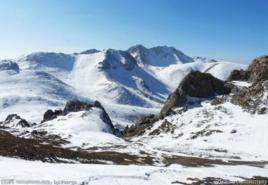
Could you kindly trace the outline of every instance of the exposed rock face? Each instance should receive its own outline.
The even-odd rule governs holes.
[[[42,122],[43,122],[55,119],[57,116],[62,115],[63,115],[63,111],[61,110],[55,110],[55,111],[48,109],[50,110],[47,110],[44,114]]]
[[[229,77],[228,80],[231,81],[237,80],[238,81],[246,81],[252,83],[252,85],[248,87],[241,87],[239,88],[234,86],[232,89],[231,102],[234,104],[239,105],[245,109],[253,113],[258,113],[263,114],[267,112],[268,98],[267,100],[268,88],[268,56],[262,56],[253,60],[246,71],[240,70],[241,71],[234,70]]]
[[[217,94],[226,94],[230,93],[230,89],[226,87],[224,82],[207,73],[202,73],[198,71],[193,71],[185,77],[181,83],[180,82],[179,89],[180,89],[185,92],[188,96],[202,98],[207,98],[213,96]]]
[[[92,107],[94,106],[91,104],[86,103],[78,100],[71,100],[67,102],[64,108],[63,112],[65,115],[69,113],[70,112],[76,112],[84,110],[88,110]]]
[[[1,61],[0,66],[0,71],[9,70],[11,70],[17,73],[21,70],[20,69],[17,63],[7,60],[3,60],[5,61]]]
[[[192,97],[197,98],[210,98],[216,95],[230,94],[232,88],[224,82],[212,76],[211,74],[203,73],[197,71],[193,71],[186,76],[182,81],[179,86],[168,98],[161,111],[159,116],[153,115],[146,116],[139,119],[135,124],[130,127],[125,128],[122,134],[126,137],[130,137],[134,136],[141,135],[147,130],[151,128],[155,122],[163,118],[171,113],[173,108],[182,107],[184,111],[190,101],[188,100]]]
[[[238,88],[233,88],[231,98],[231,102],[234,104],[239,105],[243,108],[250,112],[255,113],[263,114],[267,112],[268,98],[268,81],[261,81],[255,83],[251,86],[249,88],[245,87],[238,90],[236,89]]]
[[[230,87],[229,87],[222,81],[214,77],[210,74],[198,72],[199,71],[195,71],[190,73],[183,79],[178,88],[169,96],[164,106],[161,111],[160,116],[164,117],[170,113],[173,108],[182,107],[186,106],[188,98],[188,97],[205,98],[209,98],[214,96],[217,95],[229,94],[231,91]]]
[[[262,56],[254,59],[252,63],[247,70],[234,70],[230,75],[227,81],[225,83],[209,74],[198,72],[191,72],[184,78],[176,90],[168,98],[158,117],[153,115],[141,118],[140,120],[129,128],[128,127],[123,131],[124,136],[129,137],[141,135],[151,128],[152,128],[155,122],[163,119],[172,112],[174,108],[182,108],[181,111],[185,111],[194,103],[193,105],[199,104],[204,98],[210,98],[212,105],[217,105],[229,102],[242,107],[243,109],[252,113],[263,114],[268,113],[268,56]],[[241,83],[241,85],[234,85],[237,83],[232,83],[229,81],[245,81],[250,83]],[[165,124],[163,128],[172,128],[171,124]],[[159,129],[151,134],[157,134],[163,131]],[[176,109],[177,114],[180,110]],[[216,95],[225,95],[223,96],[214,96]]]
[[[153,125],[153,123],[159,120],[158,116],[154,115],[150,115],[148,116],[142,117],[134,124],[129,127],[128,126],[124,129],[123,134],[126,137],[138,136],[143,134],[146,130],[151,128]]]
[[[234,70],[234,72],[233,70],[228,78],[228,81],[247,81],[249,78],[249,72],[244,70]]]
[[[26,121],[27,120],[21,118],[21,117],[16,114],[11,114],[9,115],[8,115],[6,119],[4,119],[6,120],[0,123],[0,126],[5,127],[23,127],[21,128],[29,127],[32,125]]]
[[[43,122],[55,119],[56,118],[61,115],[66,115],[71,112],[76,112],[85,110],[89,110],[92,107],[96,105],[92,104],[87,103],[77,100],[71,100],[67,102],[63,110],[58,110],[52,111],[54,110],[48,110],[44,113],[42,122]],[[99,104],[95,104],[97,105]],[[100,104],[99,106],[101,106]]]
[[[235,81],[233,80],[242,81],[259,82],[261,81],[268,80],[268,56],[262,56],[253,60],[252,62],[246,71],[242,70],[234,70],[231,74],[228,79],[228,81]]]
[[[47,110],[44,114],[42,122],[46,122],[47,121],[52,120],[62,115],[66,115],[71,112],[85,111],[89,110],[94,107],[96,107],[102,110],[102,112],[100,116],[100,119],[108,125],[114,134],[118,134],[119,132],[119,131],[115,129],[110,118],[108,114],[103,107],[100,102],[96,101],[92,104],[84,102],[77,100],[71,100],[67,102],[63,110],[54,110],[56,111],[51,110]]]
[[[268,80],[268,56],[262,56],[253,60],[253,61],[249,67],[248,66],[248,70],[250,74],[249,80],[252,81],[256,82],[259,81]]]

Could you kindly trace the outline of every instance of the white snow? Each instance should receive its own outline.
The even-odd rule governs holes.
[[[136,166],[132,165],[128,166],[110,165],[79,164],[52,164],[39,162],[27,161],[16,159],[0,157],[0,164],[1,168],[6,170],[1,170],[0,177],[1,180],[12,180],[16,184],[33,184],[48,183],[55,184],[60,183],[76,185],[83,183],[101,185],[126,185],[124,184],[132,185],[140,184],[149,185],[161,185],[170,184],[176,181],[187,183],[193,182],[195,178],[202,179],[206,177],[211,177],[227,179],[233,181],[243,181],[243,178],[250,178],[254,176],[268,177],[268,167],[260,168],[240,165],[232,166],[221,166],[219,165],[211,167],[185,167],[178,165],[174,165],[167,167]]]
[[[163,121],[159,121],[145,134],[139,138],[132,139],[144,144],[145,150],[158,150],[159,152],[166,151],[180,154],[181,153],[189,155],[218,158],[225,158],[230,159],[238,157],[241,160],[261,160],[268,161],[268,141],[266,132],[268,128],[268,115],[253,115],[247,112],[243,111],[241,107],[228,103],[218,106],[212,106],[209,102],[205,102],[199,107],[191,108],[183,113],[164,118],[175,126],[174,133],[163,133],[157,136],[153,136],[147,135],[153,130],[159,127]]]
[[[184,54],[180,51],[172,47],[162,46],[151,48],[146,48],[140,45],[131,47],[128,51],[122,51],[110,49],[106,50],[91,50],[75,54],[69,54],[46,52],[37,52],[9,61],[0,61],[0,72],[0,95],[2,107],[0,107],[0,119],[4,119],[8,114],[15,113],[34,122],[40,122],[43,113],[49,108],[54,109],[62,107],[66,100],[74,98],[85,98],[94,100],[98,100],[102,103],[114,122],[123,126],[129,125],[136,119],[142,115],[159,112],[160,108],[167,97],[178,85],[181,80],[192,70],[207,71],[212,74],[221,79],[226,79],[231,70],[245,68],[244,65],[225,62],[219,62],[200,57],[192,58]],[[16,71],[8,68],[12,68],[11,63],[17,63],[20,69]]]
[[[71,143],[64,146],[67,147],[80,147],[85,148],[95,146],[116,144],[125,142],[123,140],[113,135],[110,127],[105,122],[100,119],[102,110],[98,108],[91,108],[90,110],[86,111],[73,112],[68,114],[64,116],[59,116],[55,119],[39,124],[35,127],[31,128],[40,131],[45,130],[49,134],[53,134],[57,135]]]

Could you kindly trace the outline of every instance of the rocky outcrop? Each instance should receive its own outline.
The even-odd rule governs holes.
[[[147,115],[149,116],[142,117],[134,124],[129,127],[128,126],[124,129],[123,134],[124,137],[128,137],[137,136],[144,134],[146,130],[150,129],[153,125],[153,123],[159,120],[159,117],[155,115]]]
[[[231,92],[231,88],[224,82],[214,77],[210,74],[206,73],[202,73],[197,71],[192,71],[194,72],[189,73],[182,81],[179,86],[168,98],[161,111],[160,116],[160,117],[164,117],[168,115],[172,110],[174,108],[183,107],[187,106],[187,100],[188,102],[189,97],[202,98],[210,98],[216,96],[214,95],[219,95],[228,94]]]
[[[56,118],[59,116],[64,115],[66,115],[71,112],[76,112],[86,110],[88,110],[93,107],[97,105],[100,106],[99,103],[96,103],[92,104],[84,102],[77,100],[71,100],[67,102],[66,102],[65,106],[63,110],[56,110],[54,111],[49,109],[44,113],[42,122],[44,122],[55,119]]]
[[[42,122],[44,122],[55,119],[57,116],[63,115],[63,111],[61,110],[56,110],[54,111],[50,109],[48,110],[44,113]]]
[[[250,65],[247,70],[248,71],[250,75],[249,76],[249,80],[254,82],[258,82],[266,80],[268,80],[268,56],[262,56],[253,60],[253,61]]]
[[[228,81],[244,81],[255,82],[259,82],[263,81],[268,80],[268,56],[260,56],[262,57],[255,58],[249,66],[247,70],[234,70],[231,74],[228,79]]]
[[[227,81],[247,81],[249,78],[249,72],[244,70],[235,70],[231,72],[230,76],[229,76]]]
[[[19,127],[26,128],[24,127],[29,127],[33,124],[31,124],[24,119],[19,116],[20,115],[15,114],[12,114],[8,115],[6,119],[4,120],[6,121],[0,122],[0,126],[3,127],[10,128],[15,127]]]
[[[126,127],[122,134],[126,137],[129,137],[141,135],[147,130],[153,126],[155,122],[161,119],[170,114],[173,110],[175,108],[181,107],[183,112],[191,102],[190,101],[191,98],[196,98],[201,100],[205,98],[211,98],[217,95],[229,94],[231,91],[231,87],[224,82],[212,76],[211,74],[203,73],[197,71],[193,71],[187,75],[182,81],[176,90],[169,96],[160,113],[160,115],[151,115],[140,118],[136,123],[129,127]]]
[[[88,110],[95,105],[91,104],[77,100],[71,100],[69,101],[65,104],[64,110],[63,108],[63,112],[65,115],[71,112],[76,112],[86,110]]]
[[[232,89],[231,101],[232,103],[240,106],[249,111],[253,113],[258,113],[263,114],[267,112],[268,98],[267,100],[268,88],[268,56],[262,56],[253,60],[251,64],[249,66],[247,70],[239,70],[241,71],[234,70],[231,74],[228,79],[228,81],[245,81],[250,83],[253,84],[247,87],[238,87],[234,86]]]
[[[268,81],[261,81],[259,82],[253,83],[253,85],[249,87],[243,87],[238,89],[237,87],[233,88],[231,96],[231,101],[232,103],[240,106],[246,110],[253,113],[257,113],[262,114],[267,113],[268,97],[267,98],[268,92]]]
[[[13,71],[17,73],[21,70],[20,69],[17,63],[7,60],[4,60],[0,62],[0,71],[4,71],[9,70]]]
[[[83,102],[79,100],[71,100],[67,102],[63,110],[54,110],[56,111],[51,110],[47,110],[44,114],[42,122],[44,122],[52,120],[58,117],[58,116],[62,116],[66,115],[71,112],[85,111],[89,110],[94,107],[98,108],[102,110],[102,112],[100,116],[100,119],[107,124],[114,134],[119,134],[119,132],[118,130],[114,128],[113,124],[108,114],[100,102],[96,101],[93,103],[89,103]]]

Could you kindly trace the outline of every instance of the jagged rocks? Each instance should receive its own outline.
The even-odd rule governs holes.
[[[32,125],[24,119],[19,116],[16,114],[11,114],[9,115],[8,115],[6,119],[4,120],[6,121],[1,122],[0,125],[2,127],[11,127],[9,128],[16,127],[23,127],[21,128],[29,127]]]
[[[153,125],[153,123],[159,120],[159,117],[155,115],[149,115],[147,116],[141,117],[137,122],[129,127],[128,126],[124,129],[123,134],[124,137],[129,137],[142,135],[146,130],[151,128]]]
[[[182,107],[186,106],[188,98],[188,97],[205,98],[209,98],[214,96],[217,95],[229,94],[231,92],[231,88],[224,82],[212,76],[211,74],[203,73],[196,71],[192,71],[194,72],[189,73],[182,81],[179,86],[168,98],[164,106],[161,111],[160,116],[162,118],[169,114],[172,110],[174,108]]]
[[[267,100],[268,84],[268,56],[262,56],[253,60],[246,71],[241,70],[240,72],[236,70],[232,72],[228,79],[230,81],[235,81],[233,80],[242,81],[246,81],[250,83],[252,83],[253,84],[247,87],[241,87],[239,88],[235,86],[232,89],[231,101],[232,103],[240,106],[249,111],[253,113],[265,114],[267,112],[268,98]]]
[[[17,63],[7,60],[3,60],[5,61],[1,61],[0,66],[0,71],[11,70],[17,73],[21,70],[20,69]]]
[[[56,110],[54,111],[49,109],[44,113],[42,122],[43,122],[55,119],[56,118],[61,115],[66,115],[71,112],[76,112],[85,110],[89,110],[92,107],[96,106],[101,107],[100,103],[97,103],[91,104],[77,100],[69,100],[65,105],[64,109],[62,110]]]
[[[197,71],[193,71],[186,76],[182,81],[176,90],[169,96],[160,113],[157,117],[156,115],[151,115],[140,118],[135,124],[130,127],[126,127],[122,134],[126,137],[129,137],[141,135],[147,130],[151,128],[155,122],[159,120],[164,118],[171,113],[173,108],[181,107],[183,112],[187,109],[187,105],[192,97],[197,98],[210,98],[216,95],[223,95],[231,93],[231,86],[220,80],[212,76],[211,74],[203,73]]]
[[[43,122],[55,119],[56,117],[63,114],[63,111],[61,110],[56,110],[54,111],[50,109],[48,110],[44,113],[44,114],[42,122]]]
[[[63,116],[69,114],[70,112],[87,111],[94,107],[101,109],[100,119],[105,123],[106,123],[108,127],[109,127],[113,134],[119,134],[119,130],[115,129],[113,124],[108,114],[103,107],[100,102],[96,101],[94,103],[90,103],[84,102],[77,100],[71,100],[67,102],[63,110],[54,110],[56,111],[51,110],[47,110],[44,114],[42,122],[44,122],[52,120],[58,117],[59,116]]]
[[[174,125],[170,122],[166,120],[164,120],[160,126],[148,134],[151,136],[156,135],[158,135],[162,133],[171,133],[173,134],[176,127],[175,125]]]
[[[88,110],[95,105],[91,104],[77,100],[71,100],[67,102],[63,110],[64,115],[65,114],[68,114],[70,112],[76,112],[84,110]]]
[[[230,75],[228,79],[228,81],[241,81],[258,82],[268,80],[268,56],[260,56],[262,57],[255,58],[249,66],[247,70],[234,70]]]
[[[254,59],[250,66],[249,66],[247,71],[249,71],[250,75],[249,80],[254,82],[268,80],[268,56],[262,56],[255,59]]]
[[[253,113],[256,113],[263,114],[267,112],[268,99],[267,95],[268,81],[263,81],[265,82],[257,82],[255,83],[251,86],[247,88],[248,87],[241,88],[240,90],[232,91],[231,100],[232,103],[238,105],[247,110]]]

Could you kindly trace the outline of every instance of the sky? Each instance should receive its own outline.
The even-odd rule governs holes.
[[[101,49],[110,48],[125,50],[134,45],[141,44],[147,47],[151,47],[161,45],[173,46],[190,56],[201,56],[232,61],[237,62],[248,63],[257,56],[267,54],[268,44],[268,0],[24,0],[0,0],[0,58],[13,58],[25,54],[37,51],[50,51],[71,53],[93,48]]]

